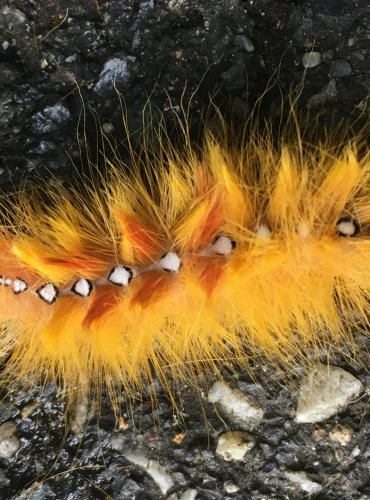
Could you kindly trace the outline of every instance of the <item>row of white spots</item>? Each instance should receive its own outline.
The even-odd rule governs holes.
[[[132,269],[126,266],[114,266],[107,277],[96,280],[95,284],[89,279],[81,278],[76,281],[69,290],[62,290],[62,292],[52,283],[47,283],[38,288],[36,291],[30,290],[45,302],[51,305],[56,301],[60,293],[67,293],[71,292],[81,297],[88,297],[97,285],[110,283],[114,285],[123,287],[128,286],[131,281],[134,277],[154,269],[161,269],[166,272],[172,273],[176,273],[180,270],[181,264],[181,258],[174,252],[168,252],[162,256],[158,262],[147,266],[141,269]],[[6,277],[0,277],[0,286],[12,287],[14,294],[19,294],[26,291],[28,287],[27,283],[23,280],[19,278],[13,280]],[[215,240],[214,247],[214,254],[228,254],[230,249],[233,245],[228,237],[222,236]]]
[[[175,252],[171,251],[162,256],[158,262],[147,266],[141,269],[132,269],[128,267],[120,265],[113,268],[106,279],[102,278],[95,282],[95,286],[109,282],[117,286],[128,286],[131,281],[134,277],[154,269],[161,269],[170,273],[178,273],[181,267],[181,259]],[[201,253],[205,255],[219,255],[227,257],[233,251],[236,246],[236,242],[225,235],[217,235],[210,246],[208,246]],[[344,236],[351,237],[356,235],[360,229],[359,224],[354,220],[350,218],[341,218],[337,224],[337,231],[340,236]],[[60,294],[60,290],[52,283],[46,283],[34,292],[44,301],[49,304],[53,304]],[[72,286],[70,291],[75,294],[82,297],[88,297],[94,289],[94,284],[91,280],[84,278],[79,278]],[[12,279],[0,276],[0,285],[7,286],[12,286],[13,291],[16,295],[25,292],[28,288],[27,282],[19,278]],[[262,239],[269,239],[271,236],[271,231],[266,225],[262,224],[256,228],[256,235]],[[303,223],[297,227],[298,234],[303,237],[309,236],[309,228]]]
[[[93,283],[90,279],[80,278],[74,283],[70,289],[61,291],[52,283],[47,283],[38,288],[36,291],[30,290],[45,302],[51,305],[56,301],[59,295],[71,292],[81,297],[88,297],[96,286],[109,283],[114,285],[123,287],[128,286],[133,278],[148,271],[156,269],[161,269],[166,272],[173,273],[177,273],[181,267],[181,258],[174,252],[170,251],[162,256],[158,262],[151,264],[140,269],[133,269],[122,265],[113,267],[107,278],[100,278]],[[222,235],[216,237],[212,245],[213,251],[210,253],[222,255],[229,255],[236,244],[226,236]],[[26,291],[28,287],[27,283],[23,280],[19,278],[13,280],[5,277],[0,277],[0,285],[12,287],[14,293],[19,294]]]

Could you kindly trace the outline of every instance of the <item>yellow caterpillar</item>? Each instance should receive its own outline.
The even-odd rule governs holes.
[[[299,133],[283,135],[275,142],[271,126],[249,128],[239,143],[207,134],[201,148],[187,147],[179,154],[164,140],[159,154],[132,160],[128,167],[116,162],[98,182],[85,180],[84,188],[65,189],[56,184],[17,194],[11,203],[4,197],[0,247],[0,354],[6,360],[5,381],[39,381],[45,372],[67,390],[87,384],[106,384],[112,389],[121,383],[129,396],[157,377],[171,395],[171,383],[194,382],[202,371],[218,371],[226,359],[237,369],[246,369],[251,355],[262,356],[287,369],[309,358],[308,352],[324,346],[340,347],[355,335],[355,326],[368,327],[370,308],[370,154],[360,139],[306,143]]]

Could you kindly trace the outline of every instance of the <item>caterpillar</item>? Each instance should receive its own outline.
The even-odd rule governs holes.
[[[134,156],[125,165],[119,160],[108,161],[107,170],[82,179],[78,186],[66,187],[55,182],[24,189],[11,196],[3,196],[0,247],[0,355],[4,364],[3,383],[41,380],[45,374],[67,391],[105,384],[113,391],[120,385],[131,396],[157,378],[172,398],[174,385],[184,382],[198,384],[200,374],[212,372],[220,375],[225,361],[236,370],[249,370],[253,357],[264,358],[287,373],[294,366],[311,361],[313,354],[326,346],[340,350],[347,341],[353,344],[357,330],[366,331],[369,325],[370,263],[370,155],[364,135],[332,141],[328,136],[317,142],[305,140],[297,127],[295,133],[280,131],[276,140],[274,127],[268,122],[261,126],[247,126],[240,141],[230,141],[226,131],[221,136],[207,132],[200,148],[187,141],[181,153],[162,137],[159,152]]]

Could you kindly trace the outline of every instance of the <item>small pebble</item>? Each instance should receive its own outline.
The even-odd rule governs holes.
[[[353,432],[353,428],[346,424],[340,425],[342,424],[336,424],[329,433],[329,436],[332,441],[335,442],[339,443],[341,446],[345,446],[349,444],[352,438]]]
[[[0,12],[1,16],[4,17],[7,22],[11,25],[22,24],[26,22],[27,21],[27,17],[23,12],[18,9],[5,6]]]
[[[355,446],[351,452],[351,457],[355,458],[356,457],[360,455],[361,453],[361,448],[360,450],[359,446]]]
[[[261,408],[248,398],[248,396],[238,389],[233,389],[223,382],[216,382],[211,388],[208,394],[208,398],[209,402],[217,404],[227,417],[232,421],[244,429],[248,430],[252,430],[257,427],[261,423],[264,413]]]
[[[175,483],[171,475],[168,473],[160,462],[156,460],[152,460],[147,457],[142,450],[138,449],[133,449],[131,448],[123,449],[122,454],[127,460],[136,465],[141,467],[150,475],[161,491],[164,496],[169,489],[173,487]]]
[[[229,480],[227,482],[226,480],[223,486],[226,493],[231,494],[238,492],[240,489],[236,484]]]
[[[115,129],[114,125],[110,122],[106,122],[102,124],[102,129],[105,134],[109,134],[113,133]]]
[[[318,483],[311,480],[308,475],[305,471],[285,471],[285,475],[291,482],[299,485],[301,489],[309,494],[314,494],[321,490],[322,486]]]
[[[18,450],[20,446],[19,440],[16,436],[16,425],[10,422],[6,422],[0,426],[0,458],[9,458],[13,456]]]
[[[66,107],[61,104],[56,104],[53,106],[46,106],[43,110],[38,112],[32,117],[34,121],[34,130],[40,134],[44,134],[56,131],[61,127],[66,125],[71,119],[71,114],[67,107]]]
[[[331,77],[338,78],[340,78],[348,76],[352,73],[352,69],[350,64],[349,63],[346,59],[338,59],[336,60],[332,60],[330,64],[330,70],[329,72]]]
[[[344,408],[359,395],[362,389],[362,383],[351,374],[338,367],[332,366],[328,366],[321,364],[308,375],[303,378],[301,382],[296,415],[295,420],[299,423],[312,423],[322,421],[334,415]]]
[[[109,59],[104,65],[97,82],[94,87],[94,91],[99,95],[104,95],[108,92],[113,91],[118,83],[128,84],[132,78],[132,70],[136,59],[132,56],[123,56],[120,58],[117,57]]]
[[[76,62],[77,58],[78,58],[77,53],[73,53],[73,54],[65,58],[65,62],[67,63],[71,63]]]
[[[188,489],[183,492],[180,498],[180,500],[195,500],[197,496],[198,492],[197,489],[191,488],[192,489]]]
[[[255,438],[251,435],[249,433],[237,431],[227,432],[220,435],[217,444],[216,453],[226,461],[242,461],[248,453],[255,445]]]
[[[355,37],[350,37],[349,39],[348,37],[347,43],[348,47],[353,47],[357,42],[357,38]]]
[[[234,40],[235,45],[239,47],[249,53],[251,53],[255,51],[255,47],[252,41],[247,36],[243,35],[237,35]]]
[[[304,54],[302,58],[302,66],[308,69],[313,68],[317,66],[321,63],[321,52],[317,52],[313,51],[315,52],[309,52]]]

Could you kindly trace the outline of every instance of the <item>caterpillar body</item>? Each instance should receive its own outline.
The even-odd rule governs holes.
[[[157,377],[171,394],[171,383],[196,382],[198,373],[209,370],[218,373],[224,359],[232,362],[235,368],[247,370],[251,353],[287,368],[310,357],[308,353],[325,345],[338,348],[354,336],[359,324],[365,330],[369,323],[370,265],[370,153],[359,141],[307,143],[298,134],[276,145],[268,126],[264,132],[252,131],[239,146],[208,134],[200,151],[189,146],[180,154],[167,145],[147,162],[133,158],[129,166],[111,165],[98,183],[86,180],[82,189],[45,185],[43,189],[19,192],[10,203],[4,197],[0,247],[0,354],[6,362],[4,380],[38,381],[45,372],[68,390],[85,382],[100,385],[102,381],[112,388],[121,384],[130,396]]]

